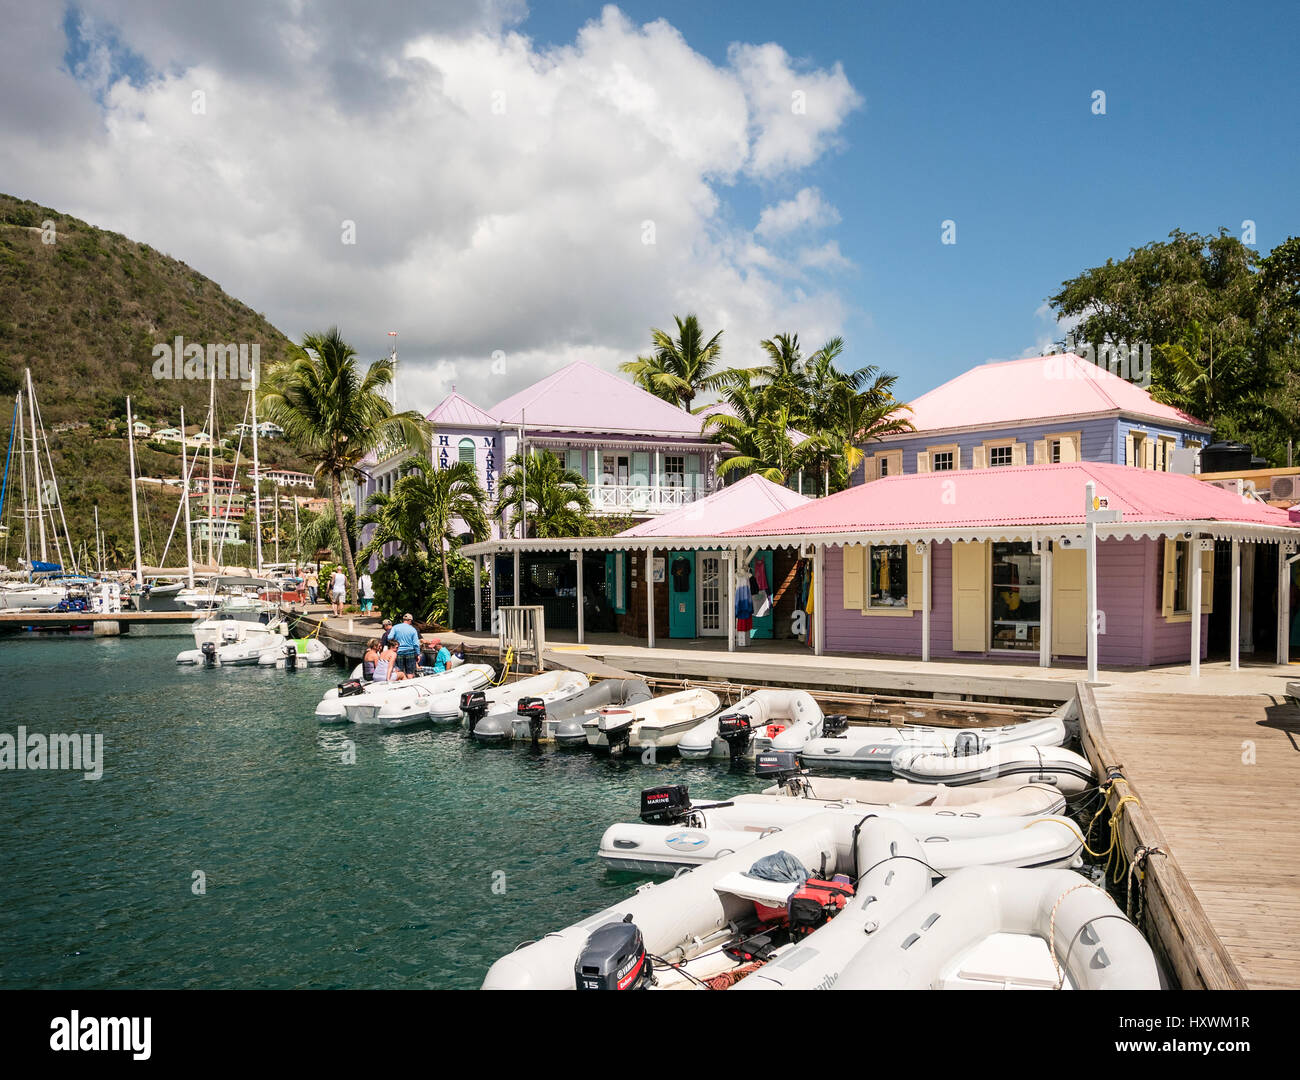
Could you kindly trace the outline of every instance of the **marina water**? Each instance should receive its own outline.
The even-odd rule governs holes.
[[[204,670],[173,663],[188,636],[135,632],[123,638],[24,636],[0,639],[0,732],[103,733],[103,778],[93,782],[72,771],[0,771],[0,805],[7,840],[0,848],[0,988],[474,988],[494,959],[518,945],[615,902],[642,879],[603,870],[595,852],[610,822],[636,820],[642,786],[687,782],[698,797],[761,789],[761,783],[722,764],[613,762],[583,753],[482,748],[455,729],[423,727],[395,733],[319,727],[312,712],[323,692],[346,675],[342,668]]]

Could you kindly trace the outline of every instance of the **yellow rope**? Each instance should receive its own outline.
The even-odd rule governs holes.
[[[500,676],[495,682],[489,685],[496,686],[502,685],[508,674],[510,669],[513,657],[513,647],[509,647],[507,651],[503,668]]]

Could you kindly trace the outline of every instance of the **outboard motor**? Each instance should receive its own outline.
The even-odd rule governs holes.
[[[841,736],[848,728],[848,714],[830,714],[823,717],[822,738],[833,738]]]
[[[988,747],[976,731],[962,731],[955,738],[953,752],[953,757],[973,756],[981,753]]]
[[[608,924],[597,929],[589,937],[575,964],[575,981],[577,990],[644,990],[653,979],[652,963],[646,952],[642,934],[632,921],[632,915],[628,914],[622,922]]]
[[[517,715],[528,719],[531,742],[535,749],[539,745],[547,712],[546,703],[542,697],[527,697],[519,699],[517,706]]]
[[[727,743],[730,758],[733,763],[744,756],[751,743],[753,732],[752,720],[746,713],[729,713],[718,717],[718,736]]]
[[[640,818],[645,824],[670,826],[682,823],[688,818],[692,809],[688,785],[676,784],[642,789]]]
[[[487,711],[487,704],[486,693],[481,690],[464,691],[460,697],[460,708],[468,719],[471,731],[474,725]]]
[[[613,756],[620,756],[629,743],[632,730],[632,722],[635,715],[631,709],[605,708],[598,711],[597,728],[606,735],[609,753]]]
[[[292,641],[287,641],[283,647],[284,665],[286,671],[296,671],[298,663],[298,652],[296,643]]]
[[[364,684],[362,680],[358,679],[348,679],[338,684],[337,689],[339,698],[362,694],[364,691]]]
[[[211,668],[217,666],[217,645],[212,642],[204,642],[201,647],[202,656],[203,658],[202,663],[204,667]]]
[[[798,794],[805,786],[802,779],[803,771],[797,755],[794,751],[767,751],[757,755],[755,761],[755,776],[759,778],[770,778],[791,794]]]

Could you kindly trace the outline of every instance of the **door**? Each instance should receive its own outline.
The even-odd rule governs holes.
[[[669,601],[669,638],[692,638],[696,636],[696,623],[697,605],[695,593],[696,567],[696,557],[694,552],[676,552],[669,553],[667,568],[667,585]]]
[[[1052,573],[1052,653],[1059,656],[1076,657],[1087,656],[1086,618],[1086,551],[1080,548],[1068,549],[1054,547]]]
[[[989,597],[987,585],[988,563],[987,543],[981,542],[954,542],[952,575],[953,599],[953,650],[960,652],[985,652],[987,648],[987,632],[989,624]]]
[[[727,632],[724,571],[721,557],[714,553],[700,552],[697,556],[697,621],[699,636],[725,636]]]
[[[773,580],[773,554],[771,550],[763,550],[752,560],[751,567],[755,570],[751,575],[751,590],[756,593],[760,587],[757,574],[757,567],[762,564],[769,597],[774,595],[776,584]],[[754,615],[751,638],[769,639],[773,637],[774,619],[774,605],[772,605],[765,616]]]

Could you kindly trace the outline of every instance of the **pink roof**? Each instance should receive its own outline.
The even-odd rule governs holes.
[[[726,529],[767,518],[811,501],[798,493],[769,481],[758,475],[751,475],[701,500],[640,524],[619,534],[626,537],[665,536],[706,536],[719,535]]]
[[[499,427],[499,422],[491,415],[468,400],[454,390],[425,417],[430,422],[446,426]]]
[[[1217,521],[1279,526],[1295,526],[1287,511],[1250,500],[1190,476],[1104,463],[1069,463],[899,475],[867,483],[774,516],[729,530],[726,536],[793,535],[1070,524],[1083,524],[1085,483],[1095,481],[1097,494],[1108,496],[1110,509],[1120,509],[1123,522]]]
[[[1139,415],[1178,424],[1209,427],[1190,415],[1153,399],[1146,390],[1079,356],[1067,353],[981,365],[973,368],[910,402],[912,422],[917,431],[1030,422],[1034,419],[1119,412]]]
[[[518,425],[525,420],[528,428],[564,431],[625,432],[700,437],[701,419],[653,395],[620,376],[603,370],[585,361],[576,361],[501,402],[489,411],[504,424]]]

